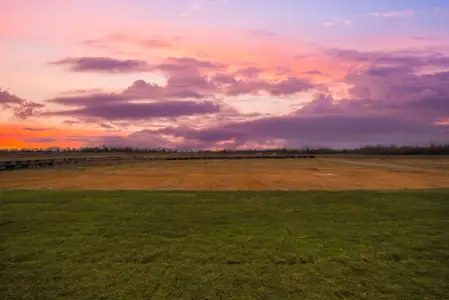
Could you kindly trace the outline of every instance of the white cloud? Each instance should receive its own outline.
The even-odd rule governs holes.
[[[348,25],[346,26],[352,25],[352,21],[347,19],[339,18],[333,18],[331,21],[325,22],[320,25],[328,27],[333,26],[339,24]]]

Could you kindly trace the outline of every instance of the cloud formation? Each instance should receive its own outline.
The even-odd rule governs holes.
[[[271,81],[260,78],[261,70],[256,68],[247,68],[235,71],[228,71],[226,66],[208,61],[203,61],[191,58],[169,58],[151,67],[162,72],[167,76],[165,85],[160,85],[148,82],[141,79],[135,81],[127,88],[119,92],[82,91],[78,94],[72,93],[47,100],[47,103],[56,104],[65,108],[44,112],[42,116],[49,117],[53,116],[79,118],[89,122],[97,123],[102,121],[146,121],[154,119],[217,114],[237,119],[240,115],[230,106],[219,98],[226,97],[236,97],[242,95],[256,95],[263,93],[277,97],[282,97],[306,91],[314,87],[310,80],[293,77],[278,81]]]
[[[282,80],[272,81],[260,78],[261,70],[256,68],[246,68],[235,71],[228,71],[228,66],[209,61],[183,57],[177,58],[166,58],[160,64],[148,65],[150,70],[163,72],[166,77],[166,83],[162,85],[147,82],[141,79],[134,81],[132,85],[118,93],[95,92],[91,93],[58,97],[48,100],[48,102],[71,106],[93,106],[104,105],[135,100],[163,101],[185,99],[213,99],[219,96],[235,96],[247,94],[255,95],[259,93],[266,93],[273,96],[283,96],[303,92],[313,88],[313,83],[306,78],[288,77]],[[107,72],[109,64],[93,64],[97,69]],[[85,70],[93,70],[92,65]]]
[[[91,105],[78,109],[47,112],[42,115],[48,116],[58,116],[81,117],[94,117],[106,120],[146,120],[154,118],[169,117],[174,117],[215,113],[220,111],[219,105],[209,102],[200,103],[191,101],[171,101],[169,102],[147,103],[115,103],[104,105]]]
[[[449,118],[449,92],[446,86],[449,79],[449,72],[443,70],[449,66],[449,57],[439,52],[427,53],[412,51],[392,52],[328,49],[325,54],[349,66],[342,80],[348,87],[346,95],[338,99],[326,89],[320,89],[306,76],[322,73],[316,69],[306,72],[304,78],[284,76],[279,79],[270,80],[264,77],[264,68],[252,67],[236,69],[222,63],[186,57],[170,57],[148,67],[166,75],[166,82],[160,85],[140,79],[134,81],[128,88],[112,93],[97,89],[73,92],[46,101],[63,107],[41,113],[42,118],[59,117],[74,118],[97,124],[99,128],[113,131],[123,127],[126,122],[146,124],[151,120],[158,120],[158,126],[121,136],[96,137],[95,142],[119,145],[161,146],[187,148],[237,148],[279,146],[293,147],[316,146],[351,147],[373,144],[422,144],[445,141],[449,138],[447,122]],[[284,115],[243,114],[227,103],[231,99],[242,96],[266,95],[281,100],[308,91],[314,91],[314,98],[298,108]],[[0,101],[4,103],[25,103],[23,99],[3,91]],[[99,64],[100,68],[107,70],[110,66]],[[176,127],[169,120],[180,122]]]
[[[12,94],[9,92],[5,90],[0,89],[0,104],[21,104],[26,101],[25,100],[17,96]]]
[[[5,90],[0,89],[0,105],[2,105],[5,110],[10,110],[15,118],[23,120],[35,115],[40,111],[38,110],[44,107],[44,105],[33,101],[29,101],[12,94]]]
[[[235,1],[232,8],[241,18],[229,18],[225,8],[202,10],[214,1],[191,1],[183,7],[161,1],[140,1],[130,4],[110,3],[106,11],[102,1],[89,4],[89,12],[78,2],[47,1],[43,4],[30,6],[6,0],[8,34],[4,36],[6,43],[0,50],[6,71],[0,74],[0,81],[20,96],[0,89],[0,118],[20,125],[20,139],[27,138],[26,143],[15,138],[15,145],[47,145],[67,142],[72,145],[114,143],[132,146],[161,146],[203,148],[229,148],[324,145],[339,147],[369,144],[448,142],[449,119],[447,83],[449,79],[449,42],[436,28],[445,22],[440,14],[432,13],[428,25],[421,23],[430,9],[419,8],[413,4],[406,10],[391,11],[379,2],[367,11],[363,1],[354,1],[342,18],[329,18],[318,7],[301,13],[292,0],[280,10],[271,10],[272,4],[254,6],[246,1]],[[418,10],[420,19],[397,26],[372,26],[373,22],[353,22],[363,19],[412,17]],[[179,12],[188,9],[195,18],[179,18],[172,10]],[[340,7],[330,1],[327,10],[337,12]],[[42,130],[44,125],[57,127],[61,132]],[[76,133],[63,133],[66,128],[83,130]],[[322,28],[316,20],[329,20],[322,25],[336,28]],[[50,32],[39,30],[42,26],[54,29]],[[54,13],[59,11],[71,11],[68,15]],[[90,130],[98,130],[99,134],[92,135]],[[170,14],[174,20],[164,20]],[[99,15],[108,16],[98,20]]]
[[[78,57],[76,58],[67,58],[52,62],[49,64],[58,65],[63,65],[68,66],[69,71],[80,72],[102,72],[116,74],[134,72],[145,72],[151,70],[150,66],[147,62],[140,60],[124,60],[106,57]]]
[[[418,69],[429,66],[440,67],[449,67],[449,56],[440,52],[425,53],[421,53],[414,51],[388,52],[380,51],[362,51],[342,49],[329,49],[327,52],[330,56],[339,60],[352,63],[360,63],[381,66],[401,66],[405,68],[409,68]]]
[[[40,132],[47,131],[50,129],[46,128],[35,128],[29,127],[25,127],[22,129],[27,131]]]
[[[68,71],[79,72],[93,72],[117,74],[125,73],[148,72],[160,71],[167,72],[186,72],[194,70],[217,69],[224,67],[222,65],[207,61],[184,57],[171,57],[167,58],[158,64],[150,64],[144,60],[128,59],[120,59],[109,57],[71,57],[55,61],[49,63],[53,65],[63,65],[68,66]]]
[[[181,139],[177,147],[209,147],[244,148],[250,145],[277,145],[291,147],[318,146],[345,147],[354,147],[377,144],[401,144],[422,145],[431,142],[447,142],[449,138],[449,91],[446,87],[449,77],[449,71],[434,71],[430,73],[418,72],[424,67],[433,66],[437,70],[448,65],[447,56],[432,54],[427,55],[406,53],[365,52],[337,49],[330,49],[329,54],[337,56],[345,61],[357,64],[364,63],[360,68],[348,71],[343,81],[350,86],[346,98],[337,100],[330,94],[317,94],[313,100],[290,114],[279,116],[261,116],[255,119],[235,122],[231,120],[211,127],[196,128],[188,126],[168,127],[155,130],[146,130],[139,133],[140,144],[145,144],[146,136],[164,136],[164,144],[173,146],[173,140]],[[232,76],[221,76],[214,79],[231,85],[245,92],[256,89],[258,84],[238,86]],[[119,139],[126,144],[134,139],[135,135]]]
[[[322,26],[328,27],[333,26],[338,24],[342,24],[347,26],[352,25],[352,21],[347,19],[339,18],[334,18],[330,21],[329,21],[322,23]]]
[[[200,142],[207,142],[211,145],[215,145],[220,142],[232,142],[237,149],[249,141],[262,142],[277,139],[283,140],[285,146],[292,147],[315,146],[356,146],[372,144],[395,144],[400,136],[403,143],[428,143],[430,139],[440,138],[446,134],[442,129],[429,125],[425,126],[415,122],[380,116],[347,116],[339,114],[322,116],[310,116],[299,114],[295,116],[271,117],[246,122],[234,123],[201,130],[176,129],[178,128],[162,130],[162,133],[199,141]]]

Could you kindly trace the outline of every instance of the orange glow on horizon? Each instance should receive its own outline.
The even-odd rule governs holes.
[[[70,141],[70,137],[76,136],[78,138],[92,138],[106,136],[109,134],[103,131],[83,130],[68,128],[58,129],[50,127],[40,126],[31,126],[15,124],[0,124],[0,149],[12,149],[35,148],[46,148],[54,146],[64,148],[78,148],[86,145],[82,141]],[[33,129],[29,131],[27,128]]]

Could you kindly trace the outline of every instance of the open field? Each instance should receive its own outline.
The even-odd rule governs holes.
[[[374,192],[370,191],[336,192],[184,192],[118,191],[0,191],[0,299],[372,299],[446,299],[449,292],[449,190],[435,190],[421,191]]]
[[[449,292],[449,189],[428,189],[449,187],[449,157],[370,157],[337,155],[310,159],[266,160],[151,161],[109,162],[105,165],[67,165],[54,168],[31,169],[0,172],[0,299],[377,299],[444,299]],[[372,190],[412,189],[407,191],[374,191]],[[333,191],[288,191],[284,190],[337,190]],[[269,191],[233,191],[229,190],[273,190]]]
[[[336,157],[328,156],[327,158],[331,159],[335,158],[341,160],[347,160],[361,162],[366,161],[371,163],[382,164],[394,164],[398,165],[424,169],[449,170],[449,155],[436,155],[404,156],[369,156],[371,157],[363,156],[347,156],[334,156]]]
[[[230,160],[206,161],[163,161],[116,163],[106,166],[93,166],[85,167],[75,166],[55,168],[0,172],[0,188],[27,189],[86,189],[103,190],[114,189],[197,190],[333,190],[360,189],[422,189],[440,187],[449,187],[449,157],[423,158],[411,158],[405,159],[393,157],[387,159],[381,158],[361,158],[357,159],[341,156],[330,158],[274,160],[244,160],[234,161]]]

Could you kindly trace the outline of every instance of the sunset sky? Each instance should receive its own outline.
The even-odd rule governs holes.
[[[434,143],[449,143],[449,0],[313,0],[24,0],[0,0],[0,148],[78,147],[100,145],[114,146],[236,149],[286,147],[354,147],[379,144],[416,145]]]

